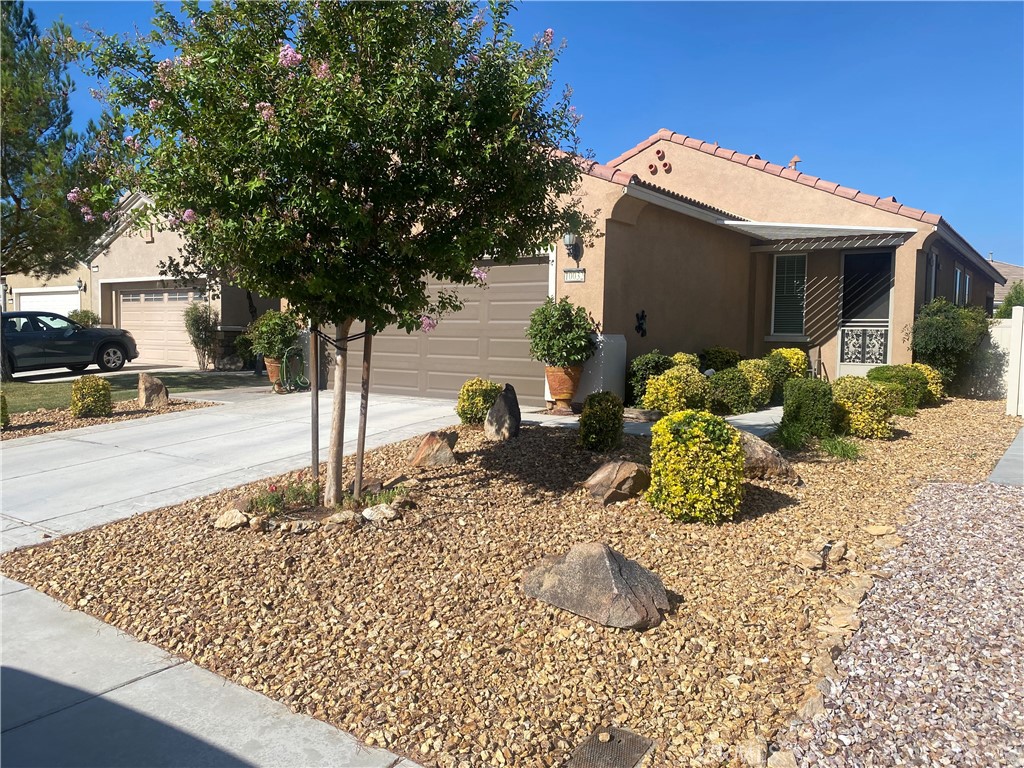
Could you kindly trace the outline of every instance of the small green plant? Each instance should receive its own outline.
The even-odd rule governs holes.
[[[601,452],[610,450],[621,444],[624,423],[623,416],[623,404],[620,398],[614,393],[606,391],[589,395],[585,400],[579,423],[580,444],[584,449]]]
[[[942,377],[940,372],[930,366],[920,363],[913,363],[912,366],[923,374],[926,378],[928,382],[928,394],[923,404],[926,405],[933,405],[938,404],[945,395]]]
[[[105,379],[91,374],[81,377],[72,384],[70,410],[73,417],[78,418],[111,416],[112,410],[111,384]]]
[[[68,314],[68,319],[84,327],[89,328],[98,326],[101,322],[101,317],[89,309],[72,310]]]
[[[596,330],[596,324],[583,307],[575,306],[565,296],[557,301],[550,297],[532,312],[526,334],[530,342],[530,354],[532,358],[553,367],[572,367],[583,363],[592,356],[596,345],[591,336]]]
[[[688,409],[702,409],[706,407],[710,388],[707,378],[697,370],[689,366],[675,366],[647,381],[646,390],[641,402],[643,408],[658,410],[665,414]]]
[[[752,410],[750,386],[746,376],[736,367],[718,370],[709,378],[708,408],[714,413],[724,415],[746,413]]]
[[[746,380],[750,391],[750,399],[752,407],[756,409],[764,407],[771,401],[774,387],[774,383],[771,376],[769,363],[761,358],[751,360],[742,360],[738,363],[737,367]]]
[[[217,336],[217,327],[219,323],[219,314],[211,305],[205,302],[192,302],[185,307],[183,314],[185,328],[196,354],[197,363],[200,370],[206,370],[215,355]]]
[[[862,377],[852,376],[845,376],[837,379],[833,386],[833,398],[836,406],[837,420],[842,433],[864,438],[881,439],[891,438],[893,434],[891,419],[893,414],[892,403],[892,395],[882,387]]]
[[[834,407],[832,389],[827,382],[817,379],[791,379],[785,383],[782,425],[793,428],[807,436],[825,438],[834,434]]]
[[[810,437],[805,428],[800,423],[782,421],[779,425],[775,432],[771,438],[771,442],[785,449],[795,451],[802,450],[807,447]]]
[[[855,460],[859,458],[860,454],[860,448],[856,443],[849,439],[837,436],[830,436],[820,440],[819,445],[822,451],[837,458],[848,460]]]
[[[640,407],[646,391],[647,384],[650,379],[663,373],[676,365],[674,358],[663,354],[656,349],[649,353],[646,353],[635,358],[630,362],[628,371],[626,401],[631,407]]]
[[[700,355],[701,366],[704,370],[711,369],[717,372],[736,367],[742,356],[738,351],[730,348],[718,346],[714,346],[703,350]]]
[[[270,517],[282,514],[286,511],[286,493],[284,488],[272,483],[265,490],[252,497],[249,506],[249,511]]]
[[[911,365],[888,365],[879,366],[868,371],[867,376],[868,380],[878,383],[889,382],[900,384],[903,388],[901,403],[901,407],[915,411],[929,396],[929,384],[927,376],[921,371]]]
[[[268,310],[250,325],[246,333],[251,343],[251,349],[256,354],[261,354],[270,359],[281,360],[289,348],[295,346],[298,340],[299,327],[297,321],[293,315],[275,310]]]
[[[997,310],[993,313],[993,319],[1008,319],[1012,317],[1012,310],[1014,306],[1024,306],[1024,281],[1016,281],[1004,296],[1002,302]]]
[[[731,519],[739,508],[742,500],[744,459],[739,433],[723,419],[703,411],[685,410],[669,415],[655,423],[652,429],[651,462],[651,485],[645,497],[653,506],[675,520],[715,523]]]
[[[462,424],[481,424],[486,420],[487,414],[503,388],[500,383],[477,377],[467,380],[460,390],[456,406],[456,412]]]
[[[289,505],[304,507],[314,507],[318,505],[320,491],[318,482],[314,480],[301,480],[286,486],[284,495],[285,503]]]
[[[5,428],[9,426],[10,420],[7,401],[5,393],[0,392],[0,428]]]
[[[672,355],[671,358],[675,365],[688,365],[696,368],[700,368],[700,359],[698,355],[690,353],[679,352]]]

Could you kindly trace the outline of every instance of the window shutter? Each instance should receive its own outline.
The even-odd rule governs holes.
[[[793,334],[802,335],[804,331],[804,307],[806,280],[806,255],[783,255],[776,255],[775,273],[773,334]]]

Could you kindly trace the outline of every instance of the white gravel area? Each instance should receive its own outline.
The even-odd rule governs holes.
[[[840,679],[826,698],[826,712],[788,737],[794,742],[780,745],[793,750],[803,766],[956,766],[986,768],[1024,765],[1024,488],[995,485],[936,484],[925,487],[907,514],[908,523],[898,531],[907,544],[891,551],[874,588],[859,612],[864,624],[836,665]]]

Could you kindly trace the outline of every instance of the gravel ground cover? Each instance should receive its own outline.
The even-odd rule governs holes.
[[[864,625],[836,666],[841,679],[826,703],[826,713],[792,739],[794,751],[805,766],[956,766],[969,767],[1024,766],[1024,574],[1019,553],[1024,549],[1024,488],[989,485],[937,484],[926,488],[907,511],[908,523],[900,532],[907,544],[891,551],[884,564],[892,578],[878,582],[860,612]]]
[[[1003,416],[1000,403],[954,400],[899,422],[896,440],[861,442],[863,458],[849,463],[811,454],[796,457],[803,487],[750,482],[739,519],[716,527],[672,523],[640,500],[602,507],[577,486],[605,460],[616,457],[647,461],[649,441],[631,437],[613,454],[593,455],[576,449],[574,431],[534,427],[506,445],[487,444],[478,430],[459,429],[458,466],[419,471],[403,469],[415,440],[369,453],[368,473],[386,479],[403,470],[415,481],[409,495],[416,505],[399,522],[306,533],[212,530],[211,523],[233,493],[207,497],[3,556],[1,570],[81,610],[292,707],[431,766],[557,765],[598,726],[624,726],[656,741],[655,766],[720,765],[735,760],[734,745],[756,735],[772,743],[816,679],[810,668],[823,640],[816,630],[843,583],[878,566],[880,550],[865,524],[896,525],[923,482],[983,482],[1019,428],[1020,420]],[[523,566],[591,539],[604,542],[662,576],[674,608],[659,627],[643,633],[604,628],[524,597],[518,580]],[[808,548],[819,537],[847,542],[847,556],[824,570],[806,571],[791,562],[795,550]]]
[[[136,399],[112,403],[113,413],[111,417],[95,417],[77,418],[72,415],[69,409],[39,409],[30,412],[10,414],[10,425],[0,430],[0,439],[7,440],[80,428],[84,427],[148,417],[154,415],[211,406],[216,404],[208,402],[171,399],[166,407],[158,408],[140,408]]]

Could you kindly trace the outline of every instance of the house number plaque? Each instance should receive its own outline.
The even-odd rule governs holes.
[[[563,270],[563,278],[565,283],[585,283],[586,269],[582,268],[568,268]]]

